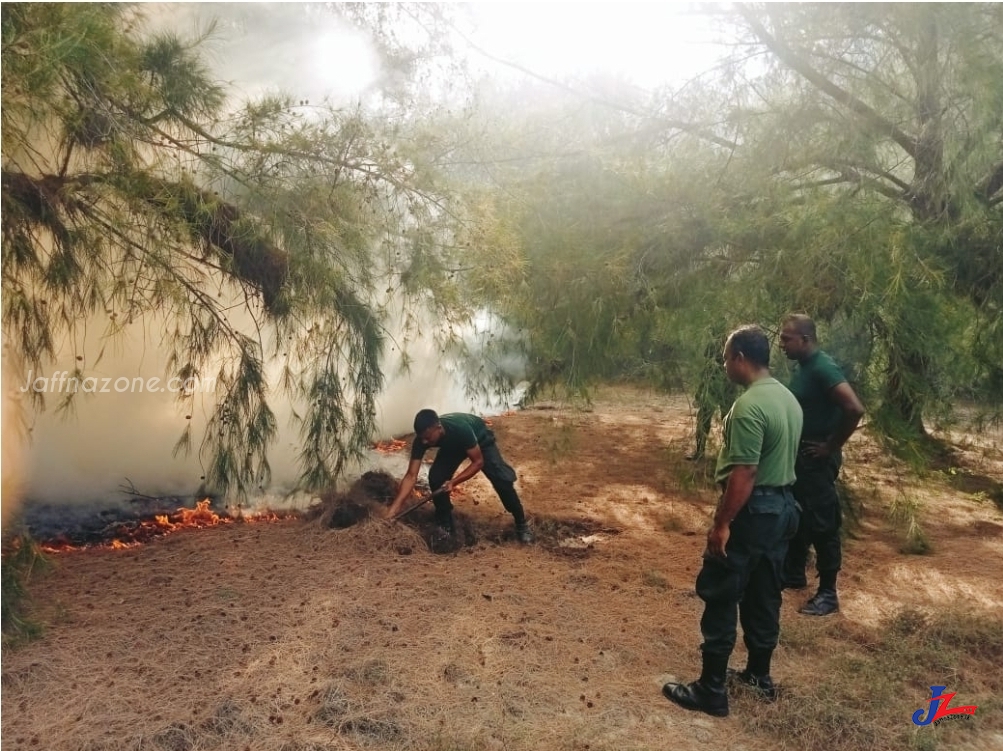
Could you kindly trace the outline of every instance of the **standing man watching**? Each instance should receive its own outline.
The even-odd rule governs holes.
[[[412,491],[417,480],[423,456],[429,448],[437,447],[438,451],[429,471],[429,485],[434,490],[442,491],[433,497],[436,521],[450,537],[455,534],[450,497],[451,490],[483,471],[501,500],[506,510],[514,516],[516,538],[523,543],[531,543],[535,539],[528,525],[522,505],[514,486],[517,477],[513,468],[505,462],[496,444],[495,436],[483,419],[473,414],[459,413],[439,415],[431,409],[423,409],[416,414],[413,425],[415,433],[408,468],[395,498],[387,512],[387,516],[392,518],[398,514]],[[454,477],[457,470],[465,460],[469,460],[467,466]]]
[[[836,587],[837,575],[841,567],[841,506],[835,485],[841,464],[841,448],[856,429],[864,413],[863,406],[835,361],[818,347],[815,322],[806,315],[794,314],[786,317],[782,323],[780,346],[787,358],[798,362],[789,387],[804,411],[804,423],[796,467],[795,497],[803,508],[798,533],[790,544],[785,569],[785,588],[801,589],[807,586],[806,567],[809,547],[814,546],[819,580],[818,591],[798,612],[808,615],[823,616],[839,611]]]
[[[730,380],[747,388],[733,405],[724,422],[723,443],[716,465],[716,480],[723,490],[707,539],[702,568],[696,579],[696,591],[706,606],[701,620],[703,668],[699,679],[689,684],[669,682],[661,689],[666,698],[684,708],[722,717],[728,715],[727,664],[737,638],[737,622],[740,618],[748,653],[747,668],[734,676],[758,691],[763,698],[773,700],[777,693],[770,674],[771,659],[778,640],[781,599],[781,577],[788,542],[798,527],[798,511],[791,488],[798,442],[802,426],[802,411],[795,398],[769,371],[769,340],[760,328],[746,325],[730,334],[724,350],[724,367]]]

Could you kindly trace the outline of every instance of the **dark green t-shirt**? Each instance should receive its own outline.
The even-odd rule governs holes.
[[[439,420],[444,429],[444,434],[436,446],[426,445],[417,434],[412,445],[410,458],[414,460],[422,458],[427,450],[437,447],[440,451],[465,456],[469,450],[478,445],[487,446],[495,443],[495,437],[482,418],[475,415],[463,413],[450,413],[439,416]]]
[[[821,350],[816,350],[805,362],[796,364],[789,387],[802,408],[804,416],[804,425],[802,437],[809,440],[827,440],[837,427],[841,418],[842,410],[830,397],[830,391],[839,384],[847,381],[842,371],[831,356]]]
[[[802,410],[792,393],[773,377],[766,377],[753,382],[735,402],[724,421],[724,442],[716,464],[715,481],[725,483],[732,468],[737,465],[757,465],[756,485],[784,486],[793,484],[795,477],[794,467],[802,426]]]

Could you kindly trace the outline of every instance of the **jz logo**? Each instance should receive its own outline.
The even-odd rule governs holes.
[[[912,716],[913,723],[918,726],[925,726],[939,721],[950,716],[962,715],[973,716],[978,706],[973,705],[954,707],[949,706],[956,693],[943,693],[946,686],[931,686],[931,692],[930,705],[925,718],[923,718],[924,710],[919,708]]]

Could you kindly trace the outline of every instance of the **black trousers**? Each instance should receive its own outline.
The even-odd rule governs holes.
[[[794,485],[794,495],[803,510],[797,534],[790,544],[784,573],[791,581],[804,578],[809,548],[814,547],[816,554],[816,567],[819,572],[837,573],[841,567],[841,541],[842,509],[835,485],[841,465],[841,458],[838,454],[824,459],[806,456],[799,453],[795,467],[797,479]]]
[[[778,642],[780,610],[782,599],[781,579],[788,542],[797,529],[799,513],[792,493],[788,490],[762,495],[753,495],[731,523],[725,559],[706,555],[696,581],[696,593],[706,603],[700,625],[703,638],[702,650],[705,655],[727,659],[733,650],[737,639],[737,620],[741,622],[745,643],[750,653],[772,652]]]
[[[480,447],[484,458],[483,472],[499,497],[505,509],[512,514],[516,523],[521,524],[525,522],[525,514],[520,500],[514,486],[517,476],[515,470],[505,462],[496,444],[492,444]],[[439,451],[429,470],[429,485],[433,491],[453,476],[461,464],[469,457],[465,454],[446,453]],[[452,523],[452,505],[448,492],[433,497],[436,518],[439,523],[447,526]]]

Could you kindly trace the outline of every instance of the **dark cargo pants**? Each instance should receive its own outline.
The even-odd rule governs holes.
[[[764,492],[758,489],[731,523],[725,558],[706,556],[696,581],[696,592],[706,605],[700,624],[703,640],[701,648],[705,655],[727,659],[733,650],[737,637],[737,619],[741,622],[745,643],[750,653],[773,652],[779,636],[779,621],[782,598],[781,579],[788,542],[797,529],[799,513],[791,490]]]
[[[495,443],[480,447],[485,461],[482,470],[499,497],[505,509],[512,514],[517,525],[525,522],[524,510],[514,486],[517,476],[515,470],[504,461]],[[434,490],[453,477],[460,465],[469,457],[465,454],[446,453],[439,451],[429,470],[429,486]],[[433,497],[436,518],[439,523],[447,526],[451,524],[453,507],[448,492]]]
[[[824,459],[806,456],[799,452],[795,467],[797,479],[793,487],[795,497],[802,509],[801,519],[797,534],[790,544],[785,567],[785,577],[792,582],[804,579],[809,548],[814,546],[816,554],[816,567],[819,572],[838,572],[841,567],[841,539],[842,509],[835,485],[841,465],[841,456],[837,454]]]

